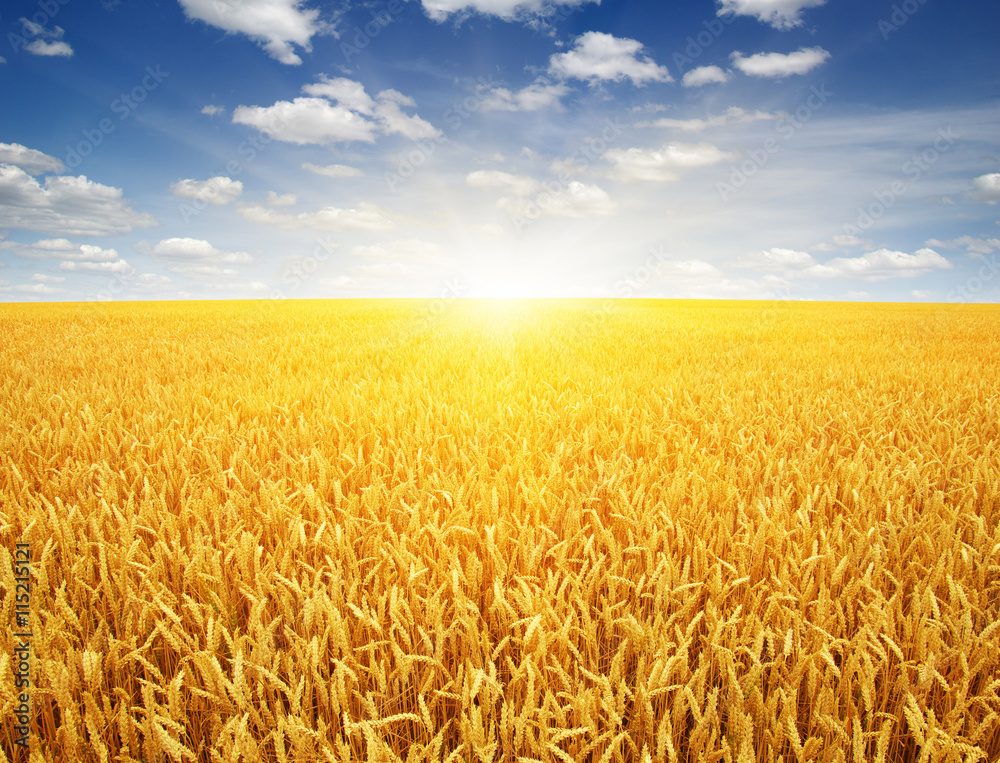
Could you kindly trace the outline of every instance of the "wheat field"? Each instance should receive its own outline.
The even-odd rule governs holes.
[[[524,762],[998,761],[1000,756],[1000,310],[993,306],[621,301],[486,302],[451,300],[1,305],[0,594],[4,625],[0,665],[0,760],[121,763],[274,761]],[[31,546],[31,754],[15,743],[15,544]]]

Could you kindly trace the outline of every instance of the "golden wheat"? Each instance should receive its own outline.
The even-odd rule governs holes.
[[[32,760],[113,762],[522,761],[613,763],[647,761],[995,761],[1000,759],[1000,347],[996,307],[670,302],[451,303],[435,316],[422,301],[0,306],[3,447],[0,451],[0,605],[5,623],[14,623],[14,546],[22,541],[32,548]],[[0,658],[0,762],[29,759],[15,744],[14,625],[9,626]]]

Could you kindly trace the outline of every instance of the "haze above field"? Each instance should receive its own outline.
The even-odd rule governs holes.
[[[996,302],[1000,284],[1000,107],[1000,5],[972,0],[841,1],[809,0],[705,0],[679,3],[576,0],[418,0],[336,4],[289,0],[178,0],[92,3],[79,0],[10,1],[0,20],[0,298],[5,301],[280,297],[609,296]]]

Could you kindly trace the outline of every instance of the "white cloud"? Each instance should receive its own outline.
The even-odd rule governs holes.
[[[120,189],[93,182],[82,176],[48,176],[42,185],[19,167],[0,164],[0,228],[40,231],[65,236],[111,235],[128,232],[136,228],[151,227],[159,224],[150,214],[132,211]]]
[[[951,249],[958,248],[965,248],[968,255],[974,258],[980,258],[995,251],[1000,251],[1000,239],[994,238],[976,238],[967,235],[946,241],[931,239],[926,242],[927,247],[938,247]]]
[[[487,223],[483,224],[474,224],[469,226],[469,230],[475,235],[484,239],[495,239],[506,235],[503,227],[495,223]]]
[[[311,37],[325,31],[326,26],[319,20],[319,10],[303,8],[303,0],[178,0],[188,18],[198,20],[231,33],[244,34],[260,44],[271,57],[284,64],[295,65],[301,64],[301,58],[295,53],[295,45],[307,52],[311,51]]]
[[[452,14],[467,14],[472,12],[499,17],[506,20],[527,19],[552,15],[559,6],[577,7],[592,2],[600,3],[600,0],[421,0],[426,15],[436,21],[442,21]]]
[[[66,278],[64,277],[52,276],[45,274],[36,273],[31,276],[30,280],[39,283],[60,283],[65,282]]]
[[[357,209],[341,209],[327,206],[313,213],[286,214],[262,205],[244,205],[238,209],[240,215],[247,221],[292,230],[306,229],[340,231],[347,230],[369,231],[390,230],[395,227],[395,223],[385,215],[387,211],[371,203],[360,203]]]
[[[974,191],[972,195],[975,200],[993,205],[1000,202],[1000,173],[993,173],[980,176],[973,180]]]
[[[287,206],[293,206],[297,203],[298,197],[297,195],[292,193],[288,194],[280,195],[273,191],[269,191],[267,195],[266,204],[269,206],[276,206],[280,207]]]
[[[411,98],[404,96],[393,90],[388,90],[378,93],[375,109],[375,116],[378,121],[382,131],[387,134],[398,134],[410,140],[419,140],[437,137],[440,133],[433,125],[416,115],[407,115],[402,111],[401,106],[414,106],[415,104]]]
[[[52,287],[42,283],[38,283],[34,284],[20,284],[13,287],[14,291],[26,293],[47,294],[52,294],[64,292],[65,290],[61,288]]]
[[[24,46],[24,50],[39,56],[49,56],[72,57],[74,52],[70,45],[62,41],[50,41],[36,40]]]
[[[64,238],[58,239],[43,239],[30,244],[21,244],[10,241],[0,242],[0,251],[8,251],[15,256],[27,259],[46,260],[67,260],[96,263],[101,262],[116,262],[120,257],[115,249],[104,249],[97,246],[76,244]]]
[[[913,254],[882,249],[854,258],[836,258],[825,263],[814,265],[800,272],[804,275],[823,278],[845,278],[868,281],[875,281],[898,277],[915,277],[939,270],[952,269],[953,265],[945,258],[932,249],[924,248]]]
[[[916,298],[923,299],[930,298],[933,294],[933,292],[926,290],[911,290],[911,295]]]
[[[698,118],[685,120],[669,118],[664,118],[636,123],[634,127],[645,127],[678,129],[690,132],[699,132],[709,128],[723,126],[729,124],[742,124],[777,119],[779,115],[761,111],[750,112],[738,107],[731,107],[723,114],[702,119]]]
[[[775,298],[776,294],[785,292],[789,284],[784,279],[771,275],[766,276],[760,280],[745,278],[729,279],[722,270],[708,262],[697,259],[660,262],[656,268],[657,278],[653,285],[658,295],[700,299],[763,298]]]
[[[519,196],[526,196],[536,192],[541,189],[541,183],[527,176],[519,176],[497,170],[482,170],[469,173],[466,178],[466,184],[471,187],[483,190],[499,188]]]
[[[44,56],[50,56],[73,57],[73,48],[63,41],[64,31],[61,27],[56,26],[53,30],[49,30],[43,26],[22,16],[20,21],[27,36],[37,38],[23,46],[24,50],[35,55]]]
[[[155,260],[169,262],[192,262],[218,264],[251,264],[254,260],[247,252],[231,252],[219,250],[206,240],[178,237],[162,240],[153,246],[143,241],[136,244],[134,248],[137,252],[151,256]]]
[[[407,261],[420,264],[436,264],[441,262],[445,259],[443,249],[437,244],[416,239],[402,239],[368,246],[355,246],[349,253],[354,256],[377,261]]]
[[[64,165],[60,160],[36,150],[28,148],[20,144],[0,143],[0,164],[11,164],[19,167],[29,174],[35,176],[47,173],[57,173],[63,171]]]
[[[410,268],[406,264],[398,262],[378,262],[370,264],[357,266],[350,269],[351,274],[364,277],[381,279],[388,278],[398,278],[406,275],[410,272]]]
[[[744,73],[752,76],[774,78],[781,78],[791,75],[800,75],[805,74],[826,62],[830,57],[830,53],[819,46],[811,48],[803,48],[790,54],[772,53],[759,53],[745,58],[741,52],[733,52],[732,57],[734,66]]]
[[[567,52],[554,54],[550,60],[549,70],[552,74],[566,79],[573,78],[587,80],[594,84],[598,81],[621,81],[626,78],[631,79],[633,84],[641,86],[647,82],[671,82],[672,78],[666,68],[657,64],[647,57],[638,58],[644,48],[640,42],[626,38],[617,38],[609,34],[591,31],[578,37],[573,48]]]
[[[695,68],[685,73],[681,83],[685,87],[700,87],[709,84],[725,84],[729,79],[729,74],[718,66],[712,65]]]
[[[562,108],[560,99],[570,91],[566,85],[559,83],[555,84],[538,81],[518,91],[514,91],[504,88],[493,88],[483,99],[480,108],[484,111],[499,111],[522,112],[536,111],[552,107],[558,109]]]
[[[849,235],[836,235],[833,239],[834,243],[838,246],[845,248],[863,245],[863,240],[855,236]]]
[[[2,56],[0,56],[0,64],[6,64],[7,62],[6,58],[5,58]]]
[[[233,113],[232,122],[255,127],[275,139],[296,144],[326,144],[351,141],[374,142],[376,133],[401,135],[412,140],[437,137],[441,132],[418,116],[404,113],[401,107],[415,105],[412,99],[394,90],[384,90],[372,100],[360,83],[344,78],[331,79],[323,75],[320,82],[306,85],[302,89],[309,97],[300,97],[290,101],[278,101],[270,107],[250,106],[238,106]]]
[[[320,166],[307,162],[301,165],[302,168],[319,175],[335,178],[360,177],[364,176],[364,172],[357,168],[344,165],[336,164]]]
[[[627,182],[666,182],[681,179],[676,170],[707,166],[734,159],[735,155],[724,152],[709,143],[693,144],[674,142],[657,149],[630,148],[608,150],[602,157],[614,165],[610,173],[612,177]]]
[[[225,112],[225,108],[221,106],[215,105],[207,105],[202,108],[200,113],[213,117]]]
[[[765,272],[771,272],[784,271],[811,266],[817,263],[809,253],[795,250],[779,248],[773,248],[769,250],[746,253],[728,263],[735,267]]]
[[[758,18],[761,22],[769,24],[775,28],[786,30],[802,24],[800,14],[803,9],[823,6],[827,0],[720,0],[719,16],[728,14],[750,16]]]
[[[129,276],[134,275],[136,271],[124,260],[118,260],[114,262],[89,262],[67,261],[62,262],[58,265],[59,270],[91,274],[116,274]]]
[[[242,182],[221,176],[217,176],[205,181],[198,181],[191,179],[185,179],[170,185],[171,192],[179,198],[187,198],[201,201],[214,206],[221,206],[233,202],[241,195],[243,188]]]
[[[533,220],[542,217],[586,217],[594,215],[611,215],[617,210],[618,204],[600,187],[576,181],[572,181],[564,188],[539,194],[533,201],[522,197],[510,198],[505,196],[497,201],[496,207],[514,216]]]
[[[374,125],[363,117],[347,108],[333,105],[323,98],[296,98],[292,101],[278,101],[270,107],[250,106],[239,106],[234,110],[232,122],[254,127],[275,139],[296,144],[325,144],[350,141],[374,142]]]
[[[239,272],[231,268],[222,268],[216,265],[200,264],[192,264],[188,265],[171,266],[167,269],[176,274],[192,278],[219,278],[232,279],[240,276]]]
[[[331,78],[321,75],[321,82],[304,85],[301,89],[306,95],[325,98],[338,103],[349,110],[354,111],[370,116],[375,110],[375,102],[366,92],[364,87],[361,83],[344,78]]]

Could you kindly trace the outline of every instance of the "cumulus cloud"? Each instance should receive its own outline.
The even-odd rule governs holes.
[[[724,84],[729,80],[730,74],[717,66],[712,65],[695,68],[687,72],[682,79],[682,86],[687,87],[699,87],[710,84]]]
[[[825,263],[814,265],[801,271],[804,275],[822,278],[844,278],[867,281],[875,281],[901,277],[916,277],[935,271],[954,268],[952,263],[932,249],[924,248],[912,254],[884,249],[870,252],[855,258],[836,258]]]
[[[74,52],[70,45],[62,41],[50,41],[36,40],[23,47],[25,51],[41,56],[49,56],[72,57]]]
[[[221,106],[215,105],[207,105],[202,108],[200,113],[213,117],[225,112],[225,108]]]
[[[154,245],[144,241],[138,242],[134,247],[137,252],[148,255],[155,260],[166,262],[225,264],[251,264],[254,260],[247,252],[231,252],[220,250],[205,240],[180,237],[175,237],[160,241]]]
[[[0,164],[10,164],[21,168],[29,175],[35,176],[47,173],[58,173],[63,171],[64,165],[59,159],[16,143],[0,143]]]
[[[231,268],[223,268],[216,265],[200,264],[193,264],[189,265],[178,265],[168,267],[168,270],[176,274],[191,278],[205,278],[209,279],[218,278],[230,279],[241,276],[239,272]]]
[[[846,248],[864,245],[864,241],[858,237],[850,235],[836,235],[833,239],[834,243],[838,246]]]
[[[546,217],[571,217],[578,218],[596,215],[611,215],[617,210],[618,204],[600,187],[576,181],[572,181],[564,187],[542,193],[532,200],[524,197],[503,197],[497,201],[496,207],[515,217],[526,218],[531,220]]]
[[[974,189],[972,196],[975,200],[993,205],[1000,202],[1000,173],[993,173],[980,176],[974,179],[973,184]]]
[[[65,289],[54,287],[41,283],[35,283],[33,284],[20,284],[13,287],[13,291],[24,293],[47,294],[53,294],[65,292]]]
[[[743,73],[753,76],[771,78],[782,78],[792,75],[800,75],[805,74],[826,62],[830,57],[830,53],[819,46],[810,48],[804,48],[789,54],[773,53],[760,53],[747,57],[739,52],[733,52],[732,57],[733,65]]]
[[[803,9],[823,6],[827,0],[720,0],[719,16],[730,14],[755,17],[764,23],[769,24],[777,29],[786,30],[802,24],[801,13]]]
[[[92,274],[116,274],[126,276],[134,275],[137,272],[124,260],[120,259],[113,262],[89,262],[67,261],[62,262],[58,265],[59,270],[79,273]]]
[[[18,166],[0,164],[0,228],[31,230],[65,236],[93,236],[125,233],[137,228],[151,227],[159,224],[150,214],[134,212],[123,197],[122,190],[90,181],[84,176],[48,176],[42,184]]]
[[[66,277],[52,276],[45,274],[35,273],[29,280],[40,283],[60,283],[65,282]]]
[[[46,56],[73,57],[74,52],[71,46],[63,41],[64,31],[61,27],[56,26],[52,31],[39,24],[23,17],[20,20],[26,36],[35,39],[23,45],[24,50],[35,55]]]
[[[608,150],[602,157],[613,164],[611,177],[627,182],[666,182],[681,179],[676,170],[695,168],[712,165],[736,158],[734,154],[726,153],[709,143],[692,144],[673,142],[656,149],[633,148]]]
[[[386,210],[369,203],[360,203],[357,209],[342,209],[331,207],[325,207],[315,212],[294,214],[289,214],[261,205],[244,205],[238,209],[240,215],[247,221],[292,230],[308,229],[338,231],[350,230],[361,231],[376,231],[393,229],[396,225],[387,215]]]
[[[304,85],[303,90],[307,95],[289,101],[278,101],[269,107],[239,106],[233,112],[232,122],[255,127],[276,140],[298,144],[327,144],[352,141],[374,142],[376,134],[398,134],[413,140],[438,137],[441,132],[417,115],[406,114],[401,108],[416,105],[412,99],[394,90],[381,91],[373,100],[360,83],[344,78],[330,78],[322,75],[320,82]]]
[[[641,43],[632,39],[615,37],[606,33],[590,31],[578,37],[573,48],[567,52],[554,54],[550,59],[549,70],[551,74],[562,78],[587,80],[592,84],[602,81],[620,81],[630,79],[635,85],[640,86],[648,82],[671,82],[672,78],[667,69],[645,56],[640,58],[643,48]]]
[[[354,141],[375,142],[375,125],[360,115],[343,106],[335,105],[322,98],[299,97],[289,101],[278,101],[269,107],[251,106],[238,106],[234,111],[232,119],[234,123],[251,126],[277,140],[301,145],[310,144],[324,145],[332,143]]]
[[[600,3],[600,0],[421,0],[426,15],[436,21],[443,21],[453,14],[467,15],[473,12],[497,17],[507,20],[529,20],[533,18],[542,18],[552,15],[560,6],[575,7],[584,5],[590,2]]]
[[[242,182],[221,176],[217,176],[205,181],[198,181],[191,179],[185,179],[170,185],[171,192],[179,198],[186,198],[201,201],[216,207],[228,204],[234,201],[241,195],[243,188]]]
[[[293,206],[297,203],[298,197],[297,195],[292,193],[288,194],[280,195],[273,191],[269,191],[267,195],[266,204],[269,206],[276,206],[280,207],[287,206]]]
[[[730,107],[727,111],[720,115],[709,117],[705,119],[697,118],[684,120],[669,118],[663,118],[651,121],[636,122],[635,127],[646,127],[676,129],[691,132],[700,132],[709,128],[723,126],[729,124],[742,124],[777,119],[779,115],[761,111],[750,112],[738,107]]]
[[[391,89],[377,93],[374,114],[381,131],[387,134],[398,134],[410,140],[420,140],[439,136],[441,132],[428,122],[417,115],[408,115],[402,111],[402,106],[414,107],[416,103],[413,99]]]
[[[336,178],[359,177],[364,176],[364,172],[357,168],[345,165],[336,164],[321,166],[306,162],[301,165],[302,168],[313,173],[329,177]]]
[[[570,91],[566,85],[559,83],[548,83],[539,81],[517,91],[499,87],[491,90],[483,97],[480,107],[483,111],[492,111],[528,112],[551,108],[562,109],[561,99]]]
[[[350,250],[350,255],[374,261],[406,261],[422,264],[436,264],[444,261],[444,250],[437,244],[416,239],[402,239],[368,246],[356,246]]]
[[[103,248],[85,244],[76,244],[64,238],[56,239],[43,239],[30,244],[22,244],[10,241],[0,242],[0,251],[6,251],[20,258],[40,260],[62,260],[97,263],[102,262],[114,262],[118,260],[119,256],[116,250]]]
[[[728,263],[734,267],[766,272],[786,271],[815,265],[816,261],[809,253],[795,250],[780,248],[773,248],[769,250],[746,253]]]
[[[270,56],[283,64],[298,65],[303,62],[295,50],[296,45],[307,52],[311,52],[311,38],[327,29],[319,19],[319,10],[304,8],[302,0],[178,0],[188,19],[201,21],[230,33],[243,34],[261,45]]]
[[[536,192],[541,189],[541,183],[527,176],[519,176],[497,170],[481,170],[469,173],[466,178],[466,184],[470,187],[483,190],[490,189],[500,189],[518,196],[526,196]]]
[[[964,248],[968,256],[979,259],[986,255],[1000,250],[1000,239],[983,237],[977,238],[967,235],[945,241],[931,239],[926,242],[928,247],[936,247],[949,249]]]

